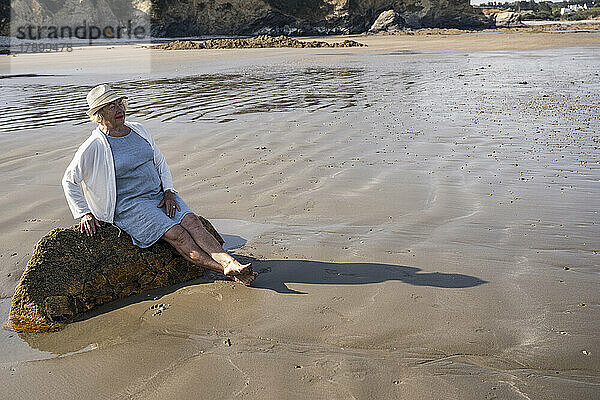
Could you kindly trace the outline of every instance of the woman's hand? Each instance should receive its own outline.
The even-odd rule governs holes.
[[[96,228],[100,227],[99,221],[94,217],[92,213],[87,213],[81,218],[80,223],[80,229],[81,233],[85,233],[88,236],[93,236],[96,232]]]
[[[172,217],[175,215],[176,210],[180,211],[180,208],[176,201],[174,193],[170,191],[165,191],[163,198],[161,201],[158,205],[159,208],[165,206],[165,209],[167,216]]]

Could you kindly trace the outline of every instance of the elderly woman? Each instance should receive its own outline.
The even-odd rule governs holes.
[[[134,244],[142,248],[149,247],[161,239],[167,241],[188,261],[221,273],[238,282],[248,285],[257,277],[250,264],[242,265],[225,251],[174,190],[170,171],[164,158],[151,136],[141,124],[125,121],[126,97],[118,94],[107,85],[103,84],[93,88],[87,96],[89,109],[87,113],[98,125],[91,135],[79,148],[64,175],[62,183],[68,204],[75,218],[80,218],[80,230],[89,236],[94,235],[101,220],[113,224],[130,235]]]

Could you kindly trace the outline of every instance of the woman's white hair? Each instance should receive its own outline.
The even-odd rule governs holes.
[[[103,107],[95,113],[94,114],[90,116],[90,120],[95,123],[102,124],[103,120]],[[127,110],[128,104],[127,99],[123,98],[124,99],[121,99],[125,111]]]

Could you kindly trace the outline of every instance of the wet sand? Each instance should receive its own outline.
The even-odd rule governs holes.
[[[169,162],[177,189],[192,209],[211,220],[226,240],[226,246],[261,272],[253,288],[242,287],[211,273],[194,282],[137,296],[104,307],[57,333],[27,336],[0,330],[0,398],[328,398],[594,399],[600,396],[599,290],[600,239],[600,162],[598,149],[600,126],[600,33],[532,33],[512,32],[461,35],[357,37],[368,48],[153,51],[138,46],[79,48],[68,54],[42,54],[0,58],[1,74],[42,74],[46,76],[1,79],[4,112],[0,117],[0,185],[5,188],[0,199],[0,317],[7,318],[11,295],[36,241],[52,227],[73,225],[59,182],[64,169],[93,126],[82,118],[86,91],[98,82],[111,81],[130,96],[131,120],[144,122]],[[149,307],[164,303],[166,310],[154,317]]]

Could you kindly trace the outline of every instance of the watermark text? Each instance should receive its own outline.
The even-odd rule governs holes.
[[[88,39],[90,46],[94,40],[103,39],[144,39],[147,35],[146,27],[139,25],[133,25],[131,20],[127,20],[127,24],[123,25],[119,24],[114,26],[108,25],[101,27],[88,24],[84,19],[83,23],[75,26],[29,25],[24,25],[16,27],[15,37],[18,39],[32,40],[51,39],[57,40],[62,39]]]

